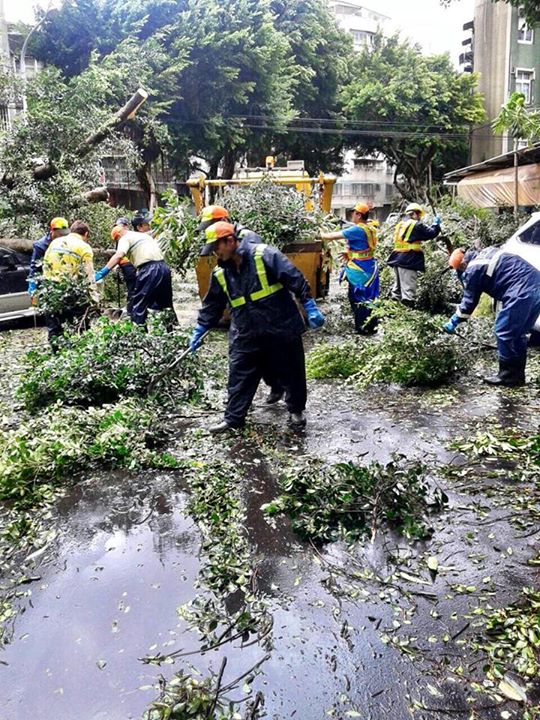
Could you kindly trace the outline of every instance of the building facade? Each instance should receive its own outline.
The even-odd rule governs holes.
[[[344,160],[344,173],[337,181],[334,187],[332,206],[333,212],[340,217],[347,218],[354,204],[361,200],[373,205],[374,212],[381,220],[387,215],[397,194],[393,183],[394,169],[383,158],[376,156],[357,156],[354,151],[347,151]],[[375,34],[379,31],[384,32],[390,18],[366,7],[358,0],[329,0],[328,5],[339,26],[352,36],[355,50],[358,51],[372,47]]]
[[[491,129],[491,123],[513,92],[523,92],[528,106],[533,107],[540,105],[540,90],[538,84],[540,77],[540,28],[529,28],[523,16],[523,10],[502,2],[493,3],[489,0],[476,0],[474,20],[463,27],[472,34],[463,42],[471,49],[462,56],[465,71],[469,67],[479,74],[479,90],[485,98],[486,122],[473,130],[471,140],[471,163],[475,164],[512,150],[513,140],[509,135],[495,135]]]

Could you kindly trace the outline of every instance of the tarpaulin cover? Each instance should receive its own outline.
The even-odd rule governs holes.
[[[480,207],[488,208],[503,205],[513,206],[515,194],[515,171],[513,167],[503,168],[504,169],[483,171],[462,179],[458,184],[458,196]],[[519,167],[518,172],[519,184],[518,204],[524,206],[540,204],[540,163],[535,163]]]

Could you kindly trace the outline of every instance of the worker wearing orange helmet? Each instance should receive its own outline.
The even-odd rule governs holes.
[[[425,261],[422,246],[422,242],[436,238],[441,232],[439,216],[435,216],[434,221],[430,226],[421,221],[425,215],[424,209],[417,203],[409,203],[404,212],[404,219],[396,225],[394,236],[394,248],[386,263],[394,268],[395,280],[392,290],[392,298],[410,307],[414,307],[419,273],[425,271]]]
[[[29,294],[33,297],[38,287],[38,276],[41,275],[44,256],[52,241],[59,237],[66,236],[69,232],[69,225],[67,220],[62,217],[55,217],[50,221],[47,233],[41,238],[33,243],[32,253],[28,278],[29,285],[28,290]]]
[[[353,225],[345,228],[338,232],[324,233],[320,236],[325,240],[345,240],[347,244],[347,249],[342,255],[345,264],[342,272],[348,282],[348,295],[355,322],[356,332],[364,335],[371,334],[376,331],[376,321],[371,316],[373,301],[379,297],[380,292],[378,264],[374,257],[374,252],[377,241],[377,229],[373,222],[369,220],[370,207],[367,203],[359,202],[354,206],[352,216]]]
[[[130,317],[136,324],[145,325],[149,308],[159,310],[169,310],[173,322],[177,321],[173,306],[171,270],[165,262],[158,241],[150,235],[142,232],[130,231],[125,225],[116,225],[111,232],[112,239],[117,242],[117,249],[115,253],[104,267],[95,274],[96,282],[101,280],[127,256],[136,269],[136,282],[131,306],[129,310]]]

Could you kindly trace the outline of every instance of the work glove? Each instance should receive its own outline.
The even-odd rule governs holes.
[[[194,353],[201,345],[202,337],[208,330],[208,328],[199,324],[197,324],[194,330],[190,339],[189,345],[189,349]]]
[[[441,218],[439,215],[435,215],[434,219],[433,224],[437,226],[440,226],[441,222]]]
[[[310,299],[303,303],[303,307],[306,312],[308,325],[311,329],[315,329],[321,327],[325,321],[324,317],[318,308],[314,299]]]
[[[31,297],[36,293],[37,289],[37,282],[33,280],[29,280],[28,283],[28,292]]]
[[[462,320],[455,313],[446,324],[443,325],[443,330],[450,334],[454,333],[457,327]]]
[[[109,274],[110,270],[107,266],[105,266],[100,270],[95,272],[95,282],[99,282],[100,281],[106,276]]]

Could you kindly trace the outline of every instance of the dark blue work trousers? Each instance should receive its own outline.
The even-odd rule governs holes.
[[[526,357],[527,351],[528,334],[532,329],[536,320],[540,315],[540,290],[528,297],[515,299],[515,301],[506,303],[497,315],[495,326],[497,341],[498,355],[502,361],[512,361]]]
[[[137,276],[131,304],[130,316],[134,323],[141,325],[145,324],[149,307],[158,310],[170,309],[174,314],[173,305],[171,271],[167,264],[163,261],[151,261],[140,266],[137,270]]]
[[[263,377],[272,379],[272,387],[275,380],[285,392],[285,402],[290,413],[300,413],[305,409],[307,398],[304,349],[301,336],[282,338],[273,334],[253,338],[232,338],[229,349],[229,361],[228,400],[224,418],[230,427],[242,427],[260,382]]]

